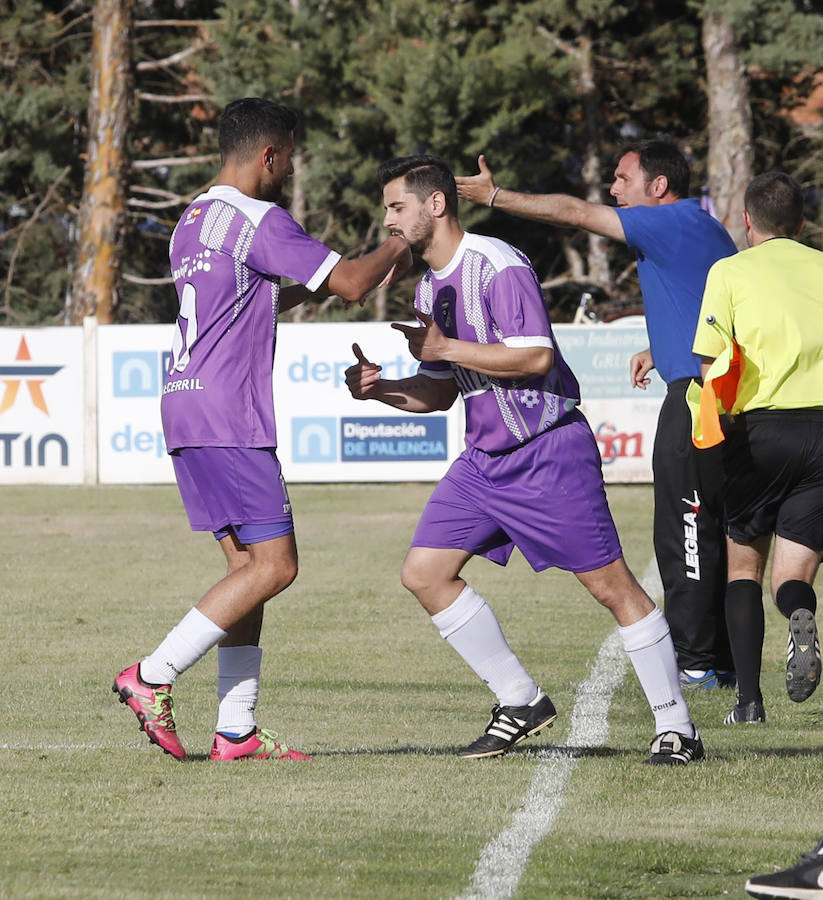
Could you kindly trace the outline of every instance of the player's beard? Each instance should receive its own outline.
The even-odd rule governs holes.
[[[265,193],[265,196],[259,198],[270,203],[279,203],[283,195],[283,188],[282,184],[274,184],[269,186]]]
[[[271,178],[265,184],[261,186],[259,194],[257,198],[266,202],[279,204],[283,196],[283,192],[285,177],[278,180]]]
[[[424,256],[426,250],[430,247],[434,232],[434,216],[428,211],[423,209],[418,218],[413,225],[409,228],[408,233],[404,232],[403,235],[409,244],[411,251],[418,256]]]

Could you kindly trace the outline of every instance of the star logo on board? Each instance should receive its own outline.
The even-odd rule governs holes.
[[[48,416],[50,415],[42,390],[42,386],[46,378],[58,373],[65,366],[59,365],[36,365],[31,363],[31,355],[24,336],[22,337],[13,363],[5,365],[0,364],[0,379],[5,387],[2,399],[0,403],[0,416],[15,404],[21,383],[25,383],[33,405],[39,409]]]

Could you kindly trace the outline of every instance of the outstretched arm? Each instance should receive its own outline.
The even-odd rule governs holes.
[[[333,295],[339,296],[347,307],[356,302],[362,306],[367,293],[377,287],[392,284],[405,274],[412,264],[412,256],[405,238],[392,235],[375,251],[353,260],[341,259],[318,290],[313,293],[302,285],[295,284],[282,289],[280,295],[279,312],[285,312],[308,300],[320,300]]]
[[[320,290],[337,295],[347,302],[360,302],[367,293],[382,284],[392,283],[400,278],[412,265],[412,257],[407,241],[399,235],[390,235],[379,248],[359,258],[350,260],[341,259],[331,272],[327,280]]]
[[[367,359],[358,344],[351,346],[357,362],[345,371],[346,384],[355,399],[364,400],[373,399],[390,406],[410,412],[421,413],[449,409],[458,395],[457,385],[452,378],[434,379],[422,374],[399,380],[387,380],[380,377],[381,367]]]
[[[591,203],[568,194],[527,194],[500,188],[495,184],[493,175],[486,163],[484,155],[479,155],[478,160],[479,174],[472,176],[456,177],[459,197],[475,203],[489,205],[511,214],[552,224],[580,228],[611,238],[625,242],[626,238],[620,218],[615,208],[607,205]]]

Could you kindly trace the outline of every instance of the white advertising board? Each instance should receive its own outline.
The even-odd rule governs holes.
[[[160,415],[160,400],[173,332],[172,325],[104,325],[91,330],[84,369],[82,328],[0,329],[0,483],[82,483],[84,479],[84,422],[87,428],[86,478],[104,483],[173,483],[173,470],[164,445]],[[353,401],[345,387],[344,371],[354,360],[350,345],[357,341],[368,358],[382,366],[386,378],[403,378],[418,370],[402,335],[385,323],[280,323],[274,371],[274,392],[281,463],[289,482],[437,481],[463,447],[463,404],[458,401],[448,412],[423,415],[404,414],[381,404]],[[606,482],[650,481],[652,448],[658,410],[666,388],[654,372],[647,392],[631,388],[628,378],[629,358],[647,345],[646,331],[642,324],[555,326],[558,343],[581,384],[583,407],[601,451]],[[84,384],[96,385],[84,402]]]
[[[0,484],[33,483],[78,484],[83,482],[84,466],[84,383],[83,328],[47,327],[26,329],[6,328],[0,330]]]
[[[366,354],[383,366],[386,377],[404,377],[418,368],[401,335],[383,323],[341,323],[303,324],[280,323],[273,380],[278,433],[278,455],[289,482],[388,481],[437,481],[462,448],[462,411],[457,404],[449,413],[412,416],[394,411],[383,404],[353,401],[345,385],[343,371],[354,362],[350,344],[358,340]],[[172,336],[172,326],[140,326],[99,326],[98,331],[98,423],[99,479],[101,483],[162,483],[175,481],[163,440],[159,404]]]
[[[376,402],[354,400],[345,385],[344,370],[356,361],[351,346],[356,341],[367,358],[382,366],[384,378],[404,378],[417,372],[418,363],[409,353],[405,337],[387,323],[338,323],[334,324],[284,325],[279,329],[274,373],[275,407],[277,412],[278,454],[287,482],[324,482],[437,481],[463,448],[462,404],[457,403],[449,411],[419,415],[403,413]]]
[[[629,380],[629,365],[632,355],[649,347],[644,321],[640,318],[640,323],[578,326],[560,325],[554,327],[556,337],[564,356],[580,383],[582,401],[581,408],[589,422],[599,446],[605,482],[652,482],[651,458],[658,414],[665,392],[665,385],[654,370],[650,374],[651,382],[645,391],[632,387]]]
[[[173,468],[165,447],[160,416],[160,400],[173,332],[173,325],[104,325],[97,328],[98,460],[98,478],[101,483],[174,483]]]

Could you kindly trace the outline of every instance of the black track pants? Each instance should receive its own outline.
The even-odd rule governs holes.
[[[680,379],[670,383],[659,416],[653,454],[654,498],[654,548],[664,590],[664,607],[674,643],[680,668],[729,670],[733,668],[724,618],[724,601],[726,578],[726,558],[722,496],[723,473],[721,447],[698,451],[691,442],[691,420],[684,396],[690,379]]]

